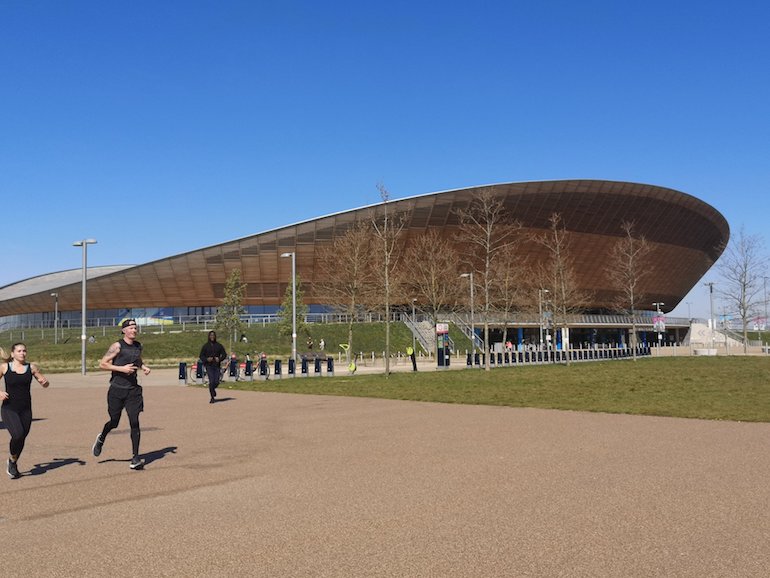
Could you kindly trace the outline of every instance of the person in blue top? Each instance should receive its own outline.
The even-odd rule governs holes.
[[[45,389],[50,383],[46,377],[42,375],[35,364],[26,363],[27,349],[25,343],[16,343],[12,346],[11,355],[6,357],[4,352],[0,349],[2,360],[0,364],[0,378],[4,377],[5,385],[5,391],[0,391],[0,399],[2,403],[0,414],[3,422],[11,437],[10,446],[10,455],[7,461],[7,473],[12,480],[20,477],[17,463],[24,447],[26,438],[30,431],[32,420],[31,393],[31,383],[33,376]]]
[[[142,388],[138,381],[138,374],[141,370],[147,376],[151,370],[142,359],[142,345],[136,338],[138,329],[135,319],[125,319],[121,325],[123,338],[112,344],[100,362],[99,367],[104,370],[111,371],[111,376],[107,399],[109,421],[105,423],[102,431],[97,437],[92,449],[94,457],[100,455],[108,433],[117,427],[124,408],[128,416],[133,454],[130,467],[133,471],[144,468],[144,461],[140,458],[139,451],[140,436],[139,415],[144,409]]]

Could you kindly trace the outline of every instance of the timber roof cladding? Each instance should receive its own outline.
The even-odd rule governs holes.
[[[507,211],[530,232],[547,229],[552,213],[561,213],[567,230],[572,233],[572,249],[581,286],[596,293],[594,307],[606,307],[613,295],[604,270],[611,246],[622,234],[620,227],[622,220],[634,222],[636,232],[654,244],[654,264],[642,290],[653,300],[665,301],[667,311],[674,307],[719,257],[729,237],[729,225],[717,210],[694,197],[671,189],[643,184],[595,180],[566,180],[499,184],[440,192],[391,201],[387,205],[390,213],[408,212],[404,241],[434,227],[454,240],[459,222],[457,210],[467,208],[476,191],[488,190],[503,198]],[[231,269],[240,268],[247,286],[246,305],[271,305],[279,303],[291,276],[290,259],[280,258],[281,252],[296,251],[298,271],[308,302],[313,302],[312,283],[317,279],[316,248],[347,231],[354,223],[382,213],[384,204],[376,204],[307,221],[110,273],[92,280],[89,269],[89,309],[140,307],[207,306],[220,304],[225,281]],[[80,279],[38,291],[30,280],[0,288],[0,316],[51,310],[51,290],[58,291],[61,311],[80,309]],[[545,259],[544,250],[531,242],[519,247],[534,260]],[[19,291],[20,283],[28,284]]]

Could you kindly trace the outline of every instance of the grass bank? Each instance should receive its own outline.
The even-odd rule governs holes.
[[[50,373],[79,371],[81,362],[80,329],[66,329],[55,344],[53,329],[39,330],[0,332],[0,346],[9,352],[12,342],[23,341],[27,345],[30,359],[39,364],[42,370]],[[143,343],[145,360],[150,366],[158,368],[176,366],[180,361],[191,362],[196,359],[201,347],[206,340],[209,328],[194,326],[169,326],[160,331],[159,327],[142,327],[138,339]],[[272,358],[279,357],[288,358],[291,354],[291,339],[279,335],[275,324],[249,326],[243,331],[248,341],[230,343],[220,332],[219,339],[229,352],[235,352],[239,359],[244,359],[247,353],[254,358],[256,353],[264,351]],[[364,352],[367,356],[372,352],[381,358],[385,341],[385,325],[381,323],[361,323],[354,326],[354,347],[356,352]],[[313,324],[308,327],[316,350],[322,338],[325,342],[327,352],[334,356],[341,351],[340,344],[348,342],[347,324]],[[89,328],[95,339],[94,343],[87,343],[86,357],[87,367],[95,368],[111,343],[120,338],[120,332],[116,327],[104,328]],[[391,350],[404,352],[407,346],[412,344],[412,334],[404,324],[394,322],[391,326]],[[461,351],[470,347],[470,341],[454,328],[453,338]],[[298,337],[297,349],[300,354],[307,350],[306,340],[309,334],[303,334]]]

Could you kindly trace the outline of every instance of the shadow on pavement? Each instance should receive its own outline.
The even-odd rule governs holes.
[[[31,470],[23,475],[33,475],[31,476],[41,475],[64,466],[75,464],[82,466],[86,465],[86,462],[77,458],[54,458],[53,461],[35,464]]]
[[[142,456],[145,461],[145,466],[153,462],[164,458],[167,454],[172,453],[176,453],[177,449],[177,446],[171,446],[158,450],[142,454]]]

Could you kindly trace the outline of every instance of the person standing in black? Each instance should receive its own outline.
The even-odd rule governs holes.
[[[137,375],[140,370],[147,376],[151,370],[142,360],[142,346],[136,339],[138,329],[135,319],[126,319],[121,325],[123,338],[112,344],[99,363],[100,368],[112,372],[107,398],[110,421],[104,424],[103,430],[97,437],[92,449],[94,456],[99,456],[108,433],[118,426],[122,411],[125,409],[129,421],[133,455],[130,465],[131,470],[138,470],[144,468],[144,462],[139,455],[140,432],[139,415],[144,409],[142,388],[138,381]]]
[[[227,358],[227,354],[225,348],[217,341],[217,337],[214,331],[208,332],[208,340],[202,347],[199,356],[199,360],[203,361],[208,375],[210,396],[210,403],[214,403],[216,396],[216,389],[220,383],[221,369],[221,362]]]
[[[408,346],[406,350],[406,352],[410,359],[413,367],[413,371],[415,372],[417,371],[416,356],[415,350],[412,346]]]
[[[7,463],[7,473],[12,480],[20,477],[17,462],[24,447],[26,438],[30,431],[32,420],[31,395],[30,387],[33,376],[44,388],[49,386],[49,381],[39,371],[36,365],[26,362],[27,349],[25,344],[17,343],[12,346],[11,356],[7,358],[3,352],[0,367],[0,378],[5,377],[5,391],[0,391],[0,399],[2,403],[0,410],[3,423],[11,436],[9,457]]]

